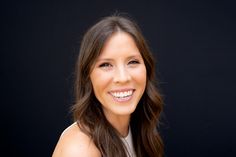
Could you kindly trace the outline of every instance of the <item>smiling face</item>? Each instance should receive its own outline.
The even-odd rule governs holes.
[[[145,90],[146,84],[146,68],[142,57],[132,37],[128,34],[124,32],[117,32],[110,37],[106,42],[102,50],[100,55],[96,61],[94,66],[91,70],[90,78],[92,83],[94,93],[96,97],[101,104],[105,115],[108,120],[116,117],[125,116],[129,116],[135,110],[137,105],[141,98]]]

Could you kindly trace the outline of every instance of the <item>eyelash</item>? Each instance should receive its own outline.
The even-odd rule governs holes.
[[[104,68],[105,67],[106,68],[111,67],[113,66],[109,63],[103,63],[99,65],[99,67]],[[137,60],[133,60],[129,62],[127,63],[129,64],[139,64],[141,63]]]
[[[102,64],[98,66],[100,67],[110,67],[112,65],[109,63],[102,63]]]
[[[133,60],[128,63],[129,64],[137,64],[141,63],[137,60]]]

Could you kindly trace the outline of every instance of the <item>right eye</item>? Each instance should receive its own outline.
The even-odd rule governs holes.
[[[112,66],[110,63],[103,63],[98,66],[103,69],[108,70],[113,67]]]
[[[99,67],[110,67],[112,65],[108,63],[101,63],[103,64],[99,65]]]

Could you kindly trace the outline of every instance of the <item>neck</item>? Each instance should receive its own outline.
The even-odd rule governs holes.
[[[107,118],[108,120],[116,130],[120,133],[122,137],[126,137],[128,134],[129,129],[130,115],[128,115],[126,116],[113,117],[111,118],[112,117]]]
[[[128,135],[129,129],[129,118],[126,122],[122,121],[121,121],[118,123],[119,125],[114,126],[118,131],[121,135],[122,137],[126,137]]]

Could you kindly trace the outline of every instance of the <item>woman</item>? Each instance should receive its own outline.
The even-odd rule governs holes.
[[[84,36],[81,45],[76,70],[75,90],[76,102],[73,109],[75,123],[70,126],[63,132],[53,153],[53,157],[125,157],[129,156],[134,157],[159,157],[163,156],[163,144],[156,127],[159,122],[159,117],[163,107],[162,99],[155,86],[155,77],[154,62],[147,45],[137,25],[133,21],[128,18],[120,16],[110,16],[103,19],[90,28]]]

